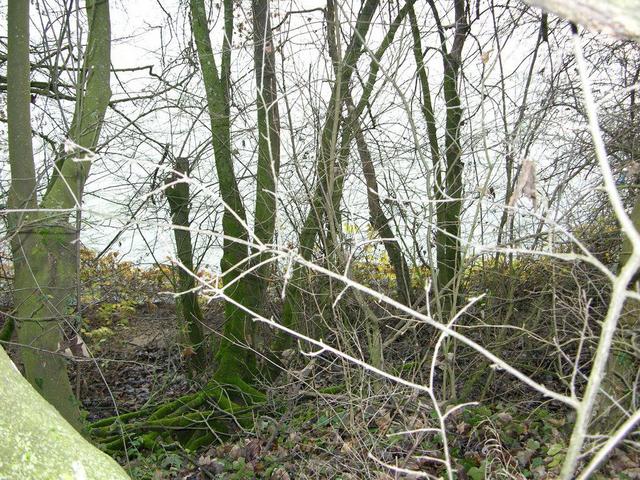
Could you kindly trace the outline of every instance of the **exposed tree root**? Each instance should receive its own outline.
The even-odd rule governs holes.
[[[89,435],[102,446],[104,450],[111,454],[115,454],[127,448],[142,448],[151,450],[162,444],[169,444],[177,442],[187,449],[194,450],[201,446],[213,443],[231,435],[240,429],[250,429],[254,422],[254,412],[266,399],[265,395],[238,377],[230,377],[223,381],[212,381],[201,391],[184,396],[155,408],[146,408],[142,410],[100,420],[89,425]]]

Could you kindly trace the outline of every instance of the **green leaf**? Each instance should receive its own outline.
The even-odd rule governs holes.
[[[541,408],[537,410],[535,416],[539,419],[543,419],[547,418],[550,414],[549,411],[543,408]]]
[[[531,469],[535,469],[537,467],[544,465],[544,460],[540,457],[536,457],[532,459],[531,464]]]
[[[527,448],[534,451],[539,449],[540,448],[540,444],[537,440],[530,438],[527,442],[526,444]]]
[[[548,466],[549,468],[553,468],[558,466],[562,463],[564,459],[564,455],[555,455],[553,459],[549,464]]]
[[[180,468],[182,465],[183,460],[182,459],[179,455],[175,454],[169,454],[162,460],[161,465],[162,468],[172,467],[176,468]]]
[[[561,452],[563,449],[564,448],[562,444],[554,444],[550,446],[547,452],[548,455],[553,456],[554,456]]]
[[[481,468],[475,467],[470,468],[467,472],[468,476],[473,480],[482,480],[485,478],[484,465],[482,465]]]
[[[330,418],[329,417],[325,415],[321,415],[316,423],[316,426],[319,427],[323,427],[329,424],[330,420]]]

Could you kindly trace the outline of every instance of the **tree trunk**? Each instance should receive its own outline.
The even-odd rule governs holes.
[[[633,40],[640,43],[640,11],[637,0],[523,0],[531,6],[541,7],[550,12],[593,30],[600,31],[617,38]]]
[[[273,239],[276,220],[277,205],[276,198],[276,183],[280,165],[280,127],[275,64],[275,49],[272,35],[270,17],[270,0],[252,0],[254,31],[254,61],[257,90],[258,157],[254,234],[257,241],[268,245]]]
[[[446,109],[445,115],[444,150],[440,149],[436,121],[436,117],[431,99],[431,93],[421,45],[421,37],[414,10],[410,12],[414,44],[413,51],[423,96],[422,111],[426,122],[434,173],[433,194],[436,205],[437,230],[435,235],[437,271],[434,283],[438,313],[443,322],[447,322],[455,314],[458,298],[459,271],[462,266],[462,253],[460,243],[460,216],[462,207],[463,179],[463,167],[461,159],[461,144],[460,131],[462,116],[462,108],[457,85],[462,58],[462,51],[469,28],[467,23],[464,0],[453,0],[455,16],[453,42],[450,51],[447,45],[447,36],[434,0],[427,0],[432,12],[440,40],[440,53],[443,64],[443,74],[442,87]],[[442,390],[444,397],[454,399],[456,395],[454,371],[448,368],[444,373]],[[456,343],[446,339],[442,348],[443,354],[454,353]]]
[[[437,227],[436,238],[437,280],[436,285],[442,318],[447,320],[455,309],[455,297],[457,273],[461,265],[461,251],[459,242],[460,230],[460,217],[462,205],[462,178],[463,168],[461,160],[460,130],[462,111],[457,84],[462,55],[462,51],[468,30],[464,0],[454,0],[455,18],[454,40],[450,52],[447,46],[445,29],[441,22],[438,11],[433,0],[427,0],[433,13],[441,43],[440,48],[443,64],[443,91],[446,108],[446,116],[444,136],[445,140],[444,155],[439,147],[437,130],[429,83],[423,57],[420,35],[415,14],[413,9],[410,13],[414,43],[414,54],[423,95],[422,111],[427,125],[427,130],[434,169],[434,198],[437,203],[436,209]]]
[[[2,440],[0,447],[0,478],[15,479],[40,478],[58,478],[102,480],[122,480],[130,478],[113,459],[93,446],[76,431],[60,414],[53,406],[44,400],[20,374],[3,349],[0,347],[0,426],[0,436]]]
[[[374,164],[360,124],[360,116],[369,103],[377,77],[382,57],[393,41],[396,33],[413,7],[415,0],[408,0],[398,12],[387,33],[377,50],[373,53],[368,78],[357,106],[354,103],[350,87],[345,87],[345,100],[348,112],[348,116],[342,130],[341,146],[339,150],[338,173],[333,198],[333,205],[329,212],[339,213],[344,175],[348,166],[348,159],[351,141],[355,136],[357,149],[361,162],[361,166],[365,180],[370,221],[372,227],[376,229],[382,238],[388,239],[383,243],[395,272],[398,297],[405,305],[410,305],[412,300],[410,271],[399,244],[394,235],[380,203],[376,174]],[[338,64],[340,60],[337,56],[337,45],[330,45],[329,51],[332,55],[334,65]],[[339,227],[341,222],[337,216],[333,223]],[[334,36],[329,36],[329,40],[335,43]]]
[[[222,279],[226,294],[234,301],[240,303],[245,301],[247,293],[242,282],[236,281],[247,257],[247,246],[246,215],[235,176],[231,148],[229,109],[229,81],[231,45],[233,30],[233,0],[224,0],[224,19],[225,33],[222,48],[222,58],[219,72],[213,53],[209,32],[204,0],[191,0],[191,9],[192,29],[196,45],[205,88],[211,125],[212,141],[215,157],[215,165],[218,178],[221,198],[225,204],[222,223],[224,235],[221,265]],[[216,357],[218,362],[217,376],[232,383],[234,378],[247,378],[254,373],[255,357],[245,345],[251,344],[252,325],[246,322],[246,314],[229,300],[225,305],[225,323],[224,330]]]
[[[274,238],[277,214],[277,183],[280,167],[280,118],[278,102],[275,60],[275,47],[273,41],[270,16],[270,0],[252,0],[253,17],[254,63],[257,90],[256,94],[258,137],[258,161],[256,179],[256,192],[254,218],[254,241],[263,245],[271,244]],[[260,314],[266,314],[266,293],[268,280],[275,267],[268,263],[270,255],[265,253],[253,252],[254,256],[251,261],[252,271],[242,279],[245,291],[251,292],[245,303],[250,310]],[[245,322],[253,322],[248,317]]]
[[[173,185],[165,187],[165,193],[170,209],[172,220],[177,255],[184,268],[178,268],[179,285],[178,290],[179,296],[177,302],[179,313],[183,320],[192,354],[186,356],[191,370],[200,370],[206,365],[206,354],[203,331],[203,315],[199,305],[195,279],[191,272],[194,272],[192,242],[189,227],[190,206],[189,183],[179,181],[189,174],[188,158],[177,158],[174,167],[178,175],[174,175],[166,180]]]
[[[36,183],[31,141],[30,114],[28,28],[29,15],[28,2],[13,0],[9,5],[8,113],[12,186],[9,197],[10,209],[28,208],[31,212],[13,213],[9,219],[15,275],[15,316],[18,322],[18,340],[23,345],[22,356],[26,376],[39,393],[57,408],[62,415],[77,429],[81,428],[80,412],[69,381],[64,357],[56,352],[62,343],[64,326],[74,326],[70,310],[74,302],[75,291],[74,287],[77,259],[77,231],[69,222],[70,210],[79,208],[92,157],[90,150],[95,148],[110,95],[109,81],[110,63],[110,36],[109,5],[107,0],[86,0],[90,30],[83,68],[79,75],[76,109],[68,137],[77,146],[70,152],[61,152],[41,205],[42,211],[37,211]]]

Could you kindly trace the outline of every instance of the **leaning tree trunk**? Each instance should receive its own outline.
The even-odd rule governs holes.
[[[15,275],[15,315],[18,325],[18,339],[23,346],[22,355],[26,378],[76,428],[81,428],[80,412],[69,382],[65,360],[56,352],[63,341],[63,328],[74,324],[70,310],[75,298],[74,280],[77,260],[77,231],[69,222],[70,211],[79,208],[92,157],[91,150],[95,148],[109,100],[110,44],[109,4],[107,0],[87,0],[89,35],[83,67],[79,74],[76,108],[68,136],[74,147],[61,152],[39,209],[37,203],[35,170],[31,142],[29,77],[29,2],[12,0],[9,4],[8,99],[9,151],[12,181],[8,204],[12,210],[29,210],[12,213],[9,220]]]
[[[327,251],[331,251],[328,244],[339,245],[338,233],[341,223],[339,215],[340,207],[352,140],[355,136],[358,151],[367,188],[367,196],[371,226],[385,239],[384,245],[396,274],[396,283],[399,299],[407,305],[411,304],[410,272],[399,244],[396,240],[380,204],[375,168],[363,133],[360,126],[360,116],[369,103],[378,74],[382,57],[394,38],[415,0],[408,0],[399,11],[377,50],[372,55],[369,70],[369,74],[357,106],[354,103],[351,89],[347,84],[344,95],[348,115],[342,126],[340,146],[337,152],[336,171],[334,177],[334,187],[332,193],[332,205],[328,211]],[[367,317],[367,340],[369,348],[369,361],[374,367],[382,369],[384,361],[380,323],[358,291],[354,291],[354,296]],[[328,39],[328,48],[334,67],[337,71],[341,61],[335,34],[329,34]],[[335,32],[335,6],[333,2],[328,2],[326,11],[328,31]],[[344,263],[344,259],[339,256],[338,263]],[[342,268],[337,265],[332,268]]]
[[[404,304],[411,306],[412,296],[411,273],[399,243],[391,228],[389,220],[384,212],[380,201],[375,166],[370,151],[359,122],[353,122],[352,127],[356,141],[357,148],[367,189],[367,198],[369,210],[370,223],[384,241],[383,243],[396,277],[396,288],[398,297]]]
[[[396,239],[381,205],[378,189],[375,167],[361,127],[360,117],[365,108],[370,104],[370,100],[379,70],[382,57],[393,41],[397,32],[416,0],[408,0],[398,12],[389,29],[377,50],[371,54],[372,58],[368,77],[361,96],[356,107],[349,85],[345,87],[345,102],[349,113],[343,126],[341,144],[339,149],[338,172],[336,176],[333,198],[333,205],[329,212],[336,213],[340,210],[340,203],[342,199],[342,191],[351,141],[355,138],[358,153],[367,189],[367,199],[369,210],[370,223],[385,241],[383,242],[396,276],[396,285],[399,299],[406,305],[410,305],[412,300],[410,272],[399,243]],[[329,35],[330,51],[334,65],[338,65],[339,61],[334,35]],[[339,225],[337,216],[333,223]],[[333,19],[332,14],[329,21]]]
[[[105,480],[124,480],[129,478],[122,468],[109,456],[95,447],[79,434],[60,414],[50,403],[46,402],[20,374],[3,349],[0,347],[0,426],[0,436],[2,440],[0,447],[0,478],[15,479],[35,478]]]

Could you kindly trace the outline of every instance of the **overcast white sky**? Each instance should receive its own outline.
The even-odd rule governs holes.
[[[158,162],[161,156],[157,143],[174,142],[177,150],[184,141],[185,154],[193,154],[206,136],[207,115],[194,124],[197,128],[191,133],[188,127],[194,121],[191,113],[184,118],[172,111],[150,114],[139,122],[153,141],[137,139],[116,129],[124,120],[111,112],[117,122],[106,126],[105,137],[116,136],[92,172],[85,200],[87,215],[97,226],[86,228],[82,237],[88,245],[99,249],[108,243],[129,218],[123,206],[131,194],[131,187],[124,183],[125,179],[138,183],[152,171],[150,164]],[[420,115],[414,103],[418,95],[409,42],[405,41],[386,55],[379,79],[381,101],[374,103],[373,112],[381,122],[371,139],[373,153],[378,163],[379,182],[389,194],[416,203],[416,218],[424,214],[428,200],[424,168],[416,159],[416,148],[411,141],[401,95],[410,103],[411,115],[416,120]],[[493,31],[491,17],[487,14],[474,24],[473,35],[466,43],[464,75],[465,115],[476,114],[465,123],[466,132],[473,132],[472,142],[465,151],[468,178],[466,195],[473,199],[477,187],[487,182],[495,184],[500,198],[500,181],[503,171],[499,148],[478,154],[470,151],[504,142],[500,118],[502,102],[498,80],[499,72],[495,43],[488,38]],[[180,55],[190,42],[190,29],[186,12],[178,0],[161,0],[164,12],[157,0],[112,0],[112,63],[116,71],[153,64],[155,74],[177,62],[184,62]],[[313,115],[321,113],[329,90],[327,81],[332,75],[326,58],[322,12],[291,15],[288,26],[276,32],[276,45],[285,43],[287,93],[301,150],[309,149],[310,160],[313,156],[314,136]],[[531,23],[509,35],[507,29],[501,33],[502,56],[509,115],[517,110],[523,91],[536,33],[535,14],[532,10],[527,18]],[[241,109],[254,101],[251,46],[236,34],[238,48],[234,50],[235,108]],[[234,118],[234,145],[239,151],[239,164],[249,164],[248,170],[239,172],[240,177],[250,177],[255,141],[255,121],[249,111]],[[111,81],[115,100],[128,95],[142,94],[159,85],[145,71],[116,73]],[[367,221],[362,178],[356,166],[352,165],[345,195],[349,220],[363,227]],[[293,171],[287,120],[283,118],[283,172],[282,176],[283,208],[288,208],[301,183]],[[147,219],[141,230],[149,239],[158,259],[162,260],[173,253],[171,234],[165,218],[157,221]],[[201,213],[213,208],[217,195],[210,152],[204,155],[200,173],[207,186],[201,194]],[[474,216],[478,207],[483,204],[483,218],[492,229],[502,212],[502,197],[496,201],[469,201],[469,215]],[[147,246],[137,233],[127,233],[116,248],[134,259],[146,256]],[[279,23],[285,11],[323,7],[326,2],[319,0],[274,2],[274,24]],[[547,139],[533,148],[541,167],[555,159],[557,145]],[[440,94],[441,61],[434,49],[427,56],[430,77],[434,79],[434,95]],[[542,66],[551,57],[557,65],[571,53],[563,45],[554,45],[551,56],[542,48],[537,64]],[[196,104],[204,105],[198,78],[187,85],[191,98],[179,96],[191,108]],[[34,106],[34,125],[47,125],[43,112],[57,109],[56,104]],[[545,73],[536,73],[529,96],[534,99],[543,95]],[[132,106],[122,104],[122,110],[134,117],[154,105],[155,99]],[[43,24],[33,7],[33,43],[37,42]],[[251,22],[249,4],[244,2],[243,10],[239,10],[236,24]],[[375,49],[386,29],[378,26],[371,35],[370,48]],[[6,35],[6,0],[0,0],[1,25],[0,35]],[[554,134],[568,134],[576,125],[556,123]],[[219,23],[212,31],[213,46],[220,44],[221,27]],[[424,41],[424,46],[438,46],[432,29]],[[488,95],[482,101],[484,111],[477,90],[484,87]],[[396,38],[409,37],[406,24]],[[251,182],[245,182],[246,196],[251,197]],[[161,97],[177,103],[176,93]],[[366,75],[369,61],[365,58],[361,75]],[[215,266],[218,255],[214,253],[207,262]],[[400,178],[397,169],[405,169],[405,178]],[[348,21],[347,10],[342,11],[342,20]],[[7,179],[5,162],[0,174]],[[435,103],[444,112],[440,97]],[[433,28],[428,18],[424,27]],[[422,198],[411,193],[422,191]],[[543,195],[547,186],[540,185]],[[495,161],[498,168],[490,169]]]

